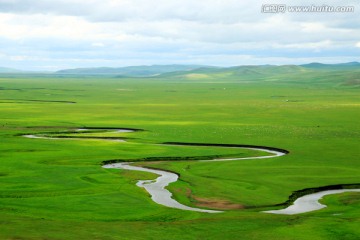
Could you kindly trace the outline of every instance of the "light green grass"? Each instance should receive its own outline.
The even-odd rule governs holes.
[[[164,79],[36,78],[0,78],[0,126],[1,130],[0,159],[0,193],[1,223],[0,238],[5,239],[358,239],[359,233],[356,226],[359,218],[358,200],[343,203],[332,196],[324,200],[332,202],[327,209],[295,216],[280,216],[262,213],[258,209],[230,210],[220,214],[198,213],[167,208],[153,203],[145,191],[135,186],[136,179],[152,179],[153,174],[101,169],[100,162],[111,159],[136,159],[148,157],[181,156],[200,156],[230,154],[256,155],[256,152],[204,147],[173,147],[148,144],[171,141],[184,142],[248,144],[277,147],[289,150],[290,154],[280,158],[227,162],[200,163],[196,162],[161,162],[151,165],[178,172],[181,176],[180,181],[170,186],[179,201],[194,206],[198,204],[188,193],[196,197],[221,200],[253,207],[280,203],[285,201],[292,191],[312,187],[360,182],[359,143],[360,96],[357,87],[342,87],[342,82],[355,77],[355,72],[344,73],[340,76],[323,73],[308,73],[293,75],[270,76],[260,81],[245,83],[236,78],[214,78],[215,83],[205,83],[203,79],[187,81],[175,78]],[[16,136],[22,134],[58,132],[85,126],[96,127],[118,127],[139,128],[147,130],[143,132],[104,135],[131,137],[128,143],[118,143],[95,140],[62,140],[28,139]],[[77,104],[49,102],[34,102],[25,100],[71,101]],[[359,194],[351,194],[352,199],[358,199]],[[341,211],[343,215],[332,214]]]

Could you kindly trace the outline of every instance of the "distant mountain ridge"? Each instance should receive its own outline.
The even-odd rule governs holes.
[[[18,73],[23,71],[20,70],[11,68],[1,67],[0,68],[0,73]]]
[[[326,64],[314,62],[312,63],[307,64],[299,65],[306,68],[317,69],[323,69],[332,70],[330,69],[338,70],[347,69],[360,68],[360,63],[358,62],[353,62],[334,64]]]
[[[210,66],[196,65],[177,65],[161,65],[139,66],[133,66],[114,68],[107,67],[91,68],[86,68],[66,69],[55,72],[57,74],[64,74],[85,75],[83,74],[90,75],[113,75],[131,77],[149,77],[159,75],[164,73],[182,71],[188,71],[204,67],[208,67]]]
[[[0,74],[36,74],[63,75],[99,76],[103,75],[117,77],[165,77],[188,78],[192,79],[201,78],[212,78],[229,76],[230,77],[235,77],[240,76],[245,78],[250,77],[256,77],[260,78],[263,76],[292,73],[302,73],[310,71],[333,71],[356,70],[360,70],[360,62],[353,62],[334,64],[326,64],[314,62],[312,63],[297,65],[244,65],[228,67],[224,67],[201,65],[183,65],[179,64],[165,65],[152,65],[132,66],[120,67],[116,68],[108,67],[83,68],[65,69],[54,72],[42,72],[26,71],[10,68],[0,67]]]
[[[244,80],[249,79],[258,79],[275,75],[280,75],[298,73],[302,73],[312,71],[311,69],[307,69],[303,67],[295,65],[284,65],[280,66],[272,65],[243,65],[245,66],[240,66],[217,68],[199,68],[192,70],[188,71],[184,71],[172,72],[161,74],[156,77],[160,78],[162,77],[193,80],[201,79],[205,80],[206,79],[213,80],[220,79],[238,79],[240,78]]]
[[[193,74],[192,76],[200,77],[204,74],[225,74],[233,76],[238,75],[249,75],[261,77],[262,75],[273,74],[278,74],[294,72],[304,72],[308,70],[348,70],[360,68],[360,62],[348,62],[350,63],[331,64],[313,63],[298,65],[245,65],[229,67],[223,67],[200,65],[179,65],[175,64],[171,65],[154,65],[132,66],[114,68],[108,67],[86,68],[80,68],[59,70],[54,74],[67,75],[110,75],[120,77],[153,77],[157,76],[162,77],[168,77]]]

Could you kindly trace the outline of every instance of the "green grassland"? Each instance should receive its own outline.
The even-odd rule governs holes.
[[[261,213],[269,206],[285,202],[294,190],[340,184],[360,184],[360,117],[359,70],[333,71],[287,67],[282,69],[244,70],[203,72],[167,74],[156,78],[139,78],[47,76],[0,76],[0,224],[0,239],[313,239],[359,239],[360,209],[358,192],[328,196],[322,200],[329,208],[299,215],[286,216]],[[211,203],[225,202],[229,209],[219,214],[200,213],[167,208],[153,203],[145,191],[135,185],[138,179],[154,179],[155,175],[147,173],[101,168],[102,161],[116,159],[131,160],[153,157],[202,157],[220,155],[257,156],[263,154],[256,151],[214,147],[168,146],[153,144],[163,142],[181,142],[259,145],[287,149],[291,154],[278,158],[222,162],[171,161],[149,162],[140,164],[178,172],[181,176],[179,181],[168,186],[177,200],[190,206],[199,207],[204,199]],[[92,139],[27,139],[19,135],[44,133],[57,136],[67,131],[73,136],[90,136],[82,133],[73,133],[75,129],[84,127],[110,127],[145,129],[135,133],[90,133],[91,136],[127,138],[127,142],[122,143]]]

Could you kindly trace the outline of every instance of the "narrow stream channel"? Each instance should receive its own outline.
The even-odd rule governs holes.
[[[133,166],[131,162],[122,162],[103,165],[102,168],[111,168],[147,172],[159,175],[155,180],[139,180],[137,186],[144,188],[151,196],[151,199],[156,203],[168,207],[184,210],[211,213],[220,213],[224,211],[195,208],[184,205],[178,202],[172,198],[172,193],[165,188],[170,184],[177,181],[179,177],[177,174],[162,170],[157,170],[143,167]],[[319,203],[318,200],[326,195],[347,192],[360,192],[360,189],[340,189],[338,190],[328,190],[306,195],[299,198],[290,206],[284,209],[264,211],[265,213],[280,214],[285,214],[287,215],[303,213],[318,210],[327,206]],[[262,159],[280,157],[289,153],[285,150],[268,147],[241,145],[203,144],[193,143],[195,144],[187,143],[165,143],[156,145],[189,146],[204,146],[223,147],[255,150],[265,152],[269,154],[265,156],[234,158],[217,158],[209,160],[194,160],[197,161],[204,161],[208,162],[219,161],[234,161],[239,160]],[[63,138],[57,137],[50,137],[45,134],[29,134],[21,136],[28,138],[37,139],[80,139],[82,138],[72,137]],[[118,128],[120,129],[113,129],[113,132],[120,133],[125,133],[134,132],[135,130]],[[116,139],[98,138],[93,139],[112,141],[125,142],[125,140],[121,138]],[[75,131],[85,133],[91,129],[80,128]],[[109,129],[97,128],[99,129],[93,128],[90,130],[103,130],[109,131]],[[83,138],[84,139],[92,139],[91,137]]]

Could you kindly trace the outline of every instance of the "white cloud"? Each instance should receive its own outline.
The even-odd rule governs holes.
[[[97,24],[88,22],[81,18],[70,16],[58,16],[42,14],[28,15],[6,14],[0,14],[0,37],[2,37],[17,40],[35,38],[56,38],[79,39],[84,39],[90,36],[97,36],[102,34],[102,28]]]
[[[105,44],[100,42],[97,42],[90,44],[94,47],[105,47]]]
[[[262,0],[248,1],[228,0],[224,1],[214,0],[201,1],[185,0],[181,1],[175,0],[56,0],[1,0],[0,5],[0,43],[2,52],[0,65],[6,65],[9,61],[16,62],[18,67],[27,66],[62,66],[62,62],[67,63],[69,67],[80,67],[84,65],[106,65],[113,66],[120,65],[162,63],[179,63],[226,64],[235,65],[245,61],[266,63],[273,59],[281,60],[312,59],[318,58],[323,60],[337,58],[359,60],[360,50],[360,28],[355,22],[360,22],[359,13],[335,14],[311,14],[307,13],[261,14]],[[302,0],[282,0],[281,2],[294,5],[305,4]],[[347,1],[344,5],[356,5],[356,11],[360,11],[359,1]],[[339,5],[339,1],[330,0],[321,4],[334,4]]]
[[[315,22],[308,22],[301,24],[302,29],[300,29],[304,32],[308,33],[312,33],[322,31],[324,31],[326,28],[323,23]]]
[[[299,43],[285,44],[274,44],[273,46],[276,48],[280,48],[297,49],[314,49],[318,50],[328,48],[333,47],[333,42],[329,40],[324,40],[326,41],[314,42]]]
[[[224,1],[214,0],[201,1],[185,0],[180,1],[176,0],[157,0],[153,1],[143,0],[59,0],[52,1],[46,0],[14,0],[12,1],[0,1],[0,11],[9,12],[28,13],[32,14],[37,13],[48,13],[60,15],[79,16],[95,21],[113,21],[117,22],[137,19],[150,20],[180,19],[193,21],[216,22],[236,22],[240,20],[239,15],[246,15],[250,20],[253,15],[252,10],[260,11],[261,0],[252,1],[252,5],[246,2],[241,2],[237,0],[228,0]]]

